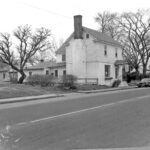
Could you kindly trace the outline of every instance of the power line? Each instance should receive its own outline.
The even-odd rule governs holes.
[[[40,7],[34,6],[36,5],[32,5],[24,2],[17,1],[20,3],[29,7],[42,11],[55,15],[61,17],[68,19],[72,19],[72,18],[58,13],[54,12],[51,11]]]

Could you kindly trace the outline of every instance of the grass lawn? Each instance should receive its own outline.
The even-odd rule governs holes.
[[[34,86],[21,84],[17,84],[5,83],[6,84],[0,83],[0,99],[7,98],[21,97],[26,96],[34,96],[46,94],[62,93],[64,92],[60,90],[62,89],[55,88],[57,87],[52,87],[46,88],[38,86]]]
[[[63,90],[62,88],[54,87],[56,86],[50,87],[51,86],[47,87],[35,86],[23,84],[14,84],[7,82],[5,83],[0,83],[0,99],[9,98],[19,97],[30,96],[35,96],[47,94],[59,94],[66,93],[75,92],[79,90],[83,91],[84,89],[84,91],[91,90],[95,90],[100,89],[109,88],[108,86],[92,85],[79,85],[78,84],[77,89],[73,90]]]

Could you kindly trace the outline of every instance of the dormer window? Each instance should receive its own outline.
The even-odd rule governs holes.
[[[107,56],[107,45],[104,45],[104,55]]]
[[[86,38],[88,39],[89,38],[89,34],[86,34]]]

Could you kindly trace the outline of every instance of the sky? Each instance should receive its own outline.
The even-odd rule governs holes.
[[[150,0],[0,0],[0,32],[5,32],[12,33],[18,26],[27,24],[32,26],[32,28],[46,27],[47,28],[51,30],[51,32],[57,43],[61,40],[65,40],[73,31],[73,16],[75,15],[79,15],[79,14],[83,16],[83,20],[82,21],[84,26],[94,29],[98,29],[98,27],[94,20],[94,18],[98,12],[108,11],[121,13],[123,12],[130,11],[134,12],[138,9],[149,9],[150,7]]]

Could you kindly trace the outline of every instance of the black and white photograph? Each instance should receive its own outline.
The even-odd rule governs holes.
[[[0,0],[0,87],[0,150],[150,150],[150,0],[128,0],[124,1],[120,0]]]

